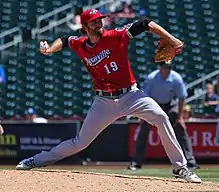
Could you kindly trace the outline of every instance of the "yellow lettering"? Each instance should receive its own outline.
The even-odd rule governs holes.
[[[4,150],[0,150],[0,157],[7,157],[5,156],[12,157],[16,157],[17,155],[17,151],[16,150],[6,149]]]
[[[17,144],[16,139],[16,135],[11,135],[13,134],[9,135],[0,135],[0,145],[16,145]]]

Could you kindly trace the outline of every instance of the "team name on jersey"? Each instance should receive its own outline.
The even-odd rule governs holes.
[[[85,61],[87,62],[87,65],[91,66],[95,66],[100,63],[100,62],[106,58],[109,58],[111,53],[109,49],[105,49],[107,50],[102,50],[102,51],[93,57],[89,58],[85,57]]]

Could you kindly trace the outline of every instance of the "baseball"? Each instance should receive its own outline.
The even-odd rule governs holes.
[[[48,41],[41,41],[40,44],[40,49],[48,49],[49,47],[48,43],[46,42]]]

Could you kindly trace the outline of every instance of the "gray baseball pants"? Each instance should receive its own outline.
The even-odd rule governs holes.
[[[34,161],[37,167],[46,166],[54,163],[64,158],[75,154],[89,146],[90,143],[109,125],[120,117],[130,115],[135,116],[148,122],[157,127],[160,138],[166,152],[173,166],[173,169],[177,169],[186,165],[187,163],[182,150],[177,140],[174,132],[167,115],[153,99],[147,96],[144,92],[140,90],[135,86],[132,90],[116,98],[114,97],[104,97],[96,96],[79,133],[75,138],[61,142],[60,144],[53,148],[49,151],[44,151],[34,156]]]

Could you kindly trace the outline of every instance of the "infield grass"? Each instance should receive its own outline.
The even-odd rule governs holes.
[[[171,167],[160,167],[158,168],[146,167],[139,170],[134,171],[128,170],[127,171],[126,166],[119,167],[115,167],[107,166],[109,167],[103,166],[105,167],[99,166],[63,166],[59,165],[61,166],[51,166],[36,170],[38,171],[42,170],[43,171],[52,169],[53,171],[58,170],[67,170],[75,172],[79,171],[79,172],[83,171],[84,172],[92,172],[99,173],[116,174],[127,175],[140,176],[159,177],[168,178],[172,178]],[[204,181],[208,181],[219,182],[219,167],[217,166],[215,167],[201,167],[201,169],[195,171],[196,174]],[[13,170],[15,166],[1,166],[0,164],[0,171],[3,170]]]
[[[116,174],[129,175],[140,176],[144,176],[159,177],[172,178],[171,168],[144,168],[139,170],[133,171],[128,170],[124,169],[100,169],[81,167],[73,170],[92,172],[101,173]],[[197,170],[194,172],[204,181],[210,181],[219,182],[219,168],[201,168],[203,169]]]

